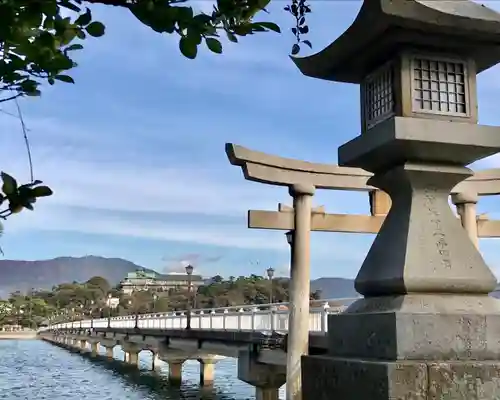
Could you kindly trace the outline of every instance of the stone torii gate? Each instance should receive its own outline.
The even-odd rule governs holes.
[[[290,311],[287,362],[287,399],[301,399],[301,357],[306,354],[308,349],[310,277],[310,230],[333,231],[334,227],[336,232],[378,233],[390,206],[390,200],[387,195],[366,183],[373,175],[361,168],[344,167],[328,164],[313,163],[270,155],[230,143],[226,143],[226,153],[231,164],[242,168],[245,179],[261,183],[287,187],[293,199],[293,212],[283,207],[278,212],[260,211],[249,211],[249,228],[294,230],[291,253]],[[326,214],[312,209],[312,198],[316,189],[365,191],[370,193],[372,216],[360,215]],[[455,186],[452,191],[461,210],[462,220],[468,221],[464,225],[471,236],[470,226],[471,212],[475,213],[475,207],[478,195],[500,195],[500,170],[486,170],[478,173]],[[495,237],[500,230],[500,221],[482,221],[481,226],[489,222],[484,229],[486,237]],[[462,193],[473,193],[477,196],[463,196]]]

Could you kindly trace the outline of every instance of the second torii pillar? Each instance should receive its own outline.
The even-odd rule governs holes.
[[[479,241],[476,205],[478,201],[478,194],[473,192],[469,191],[467,192],[463,192],[452,195],[452,201],[457,208],[457,212],[460,217],[461,223],[464,229],[465,229],[474,245],[479,249]]]

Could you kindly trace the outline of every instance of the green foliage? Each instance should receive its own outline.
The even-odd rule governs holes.
[[[25,327],[29,323],[39,324],[48,318],[62,320],[106,317],[110,316],[186,310],[191,302],[192,309],[213,308],[239,305],[260,304],[268,304],[270,300],[271,288],[271,281],[256,275],[251,275],[247,277],[242,276],[225,280],[219,276],[212,277],[210,284],[199,287],[197,291],[189,292],[186,287],[171,289],[165,292],[137,291],[128,296],[116,291],[104,278],[96,276],[83,283],[64,283],[54,286],[51,290],[33,291],[26,295],[19,292],[12,293],[7,302],[0,302],[0,325],[19,319]],[[288,301],[288,279],[278,279],[272,280],[273,302],[279,303]],[[107,304],[108,294],[119,298],[119,304],[117,309],[109,309]],[[311,294],[311,300],[319,299],[319,291]]]
[[[173,34],[179,36],[179,49],[185,57],[192,59],[196,58],[199,46],[204,42],[209,50],[220,55],[223,50],[221,35],[225,35],[230,42],[238,42],[239,38],[261,32],[280,32],[279,26],[272,22],[256,21],[256,16],[267,7],[271,0],[217,0],[211,13],[197,13],[182,0],[0,0],[0,50],[2,54],[0,61],[0,102],[11,100],[22,95],[35,96],[40,95],[40,84],[47,81],[52,86],[56,81],[74,83],[73,78],[65,73],[77,65],[73,58],[73,52],[83,49],[83,43],[89,36],[96,38],[103,36],[106,30],[104,23],[93,20],[91,8],[94,4],[99,4],[128,9],[141,23],[162,34]],[[292,54],[298,53],[300,42],[310,46],[310,42],[301,40],[301,35],[306,34],[309,29],[305,22],[305,15],[311,11],[305,0],[290,0],[291,4],[284,8],[296,19],[296,27],[291,29],[297,40],[292,50]],[[71,11],[73,16],[67,16]]]
[[[11,294],[10,298],[6,301],[0,301],[0,325],[20,325],[27,327],[35,328],[41,324],[53,313],[53,308],[41,297],[35,296],[33,292],[22,294],[19,291]]]
[[[102,36],[104,29],[103,25],[92,21],[91,11],[87,9],[83,12],[73,21],[68,17],[63,17],[63,12],[69,10],[77,12],[81,11],[81,0],[0,0],[0,46],[2,53],[2,58],[0,62],[0,90],[7,96],[2,98],[0,102],[9,100],[22,95],[35,96],[40,94],[39,86],[41,81],[45,80],[52,85],[58,80],[73,83],[72,78],[61,73],[77,66],[71,57],[71,52],[82,48],[81,44],[73,41],[85,39],[87,33],[92,36]]]
[[[91,278],[85,283],[85,284],[88,289],[93,289],[98,290],[100,291],[102,296],[104,296],[110,292],[111,291],[111,287],[109,283],[106,279],[99,276],[95,276]]]
[[[309,33],[309,27],[306,23],[306,16],[311,12],[311,8],[306,0],[292,0],[290,5],[285,6],[284,10],[292,15],[295,20],[295,26],[291,30],[295,37],[296,43],[292,47],[291,51],[292,55],[297,55],[301,49],[300,45],[303,44],[307,45],[310,48],[312,48],[312,43],[308,40],[303,40],[302,36]]]
[[[33,210],[33,204],[36,202],[37,198],[51,196],[53,191],[47,186],[41,186],[42,181],[36,180],[28,184],[18,185],[17,180],[5,172],[1,172],[0,175],[3,183],[0,193],[0,219],[5,219],[11,215],[19,212],[24,208],[31,210]]]

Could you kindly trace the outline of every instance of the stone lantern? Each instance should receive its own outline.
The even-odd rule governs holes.
[[[343,35],[318,54],[292,60],[305,75],[326,80],[359,84],[361,103],[361,134],[339,148],[339,165],[360,167],[375,174],[368,183],[390,194],[392,206],[356,278],[356,290],[365,297],[351,305],[344,314],[330,316],[328,331],[329,352],[327,356],[308,356],[303,359],[303,399],[370,400],[406,399],[411,400],[500,399],[500,302],[487,295],[495,288],[496,279],[450,209],[448,202],[450,190],[473,173],[466,165],[500,151],[500,128],[477,124],[476,75],[500,62],[500,13],[468,0],[441,1],[407,0],[366,0],[354,22]]]

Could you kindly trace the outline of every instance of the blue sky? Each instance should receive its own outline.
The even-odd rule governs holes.
[[[144,266],[162,271],[178,268],[178,261],[193,260],[199,273],[206,275],[262,274],[269,265],[286,274],[290,258],[283,232],[253,231],[246,229],[247,209],[276,209],[278,202],[291,203],[286,189],[245,181],[239,169],[230,165],[224,153],[224,142],[232,142],[266,152],[313,161],[337,163],[337,147],[359,133],[359,98],[357,86],[315,80],[302,76],[287,57],[293,38],[288,29],[294,21],[281,9],[287,2],[275,1],[270,16],[262,15],[262,20],[272,20],[280,24],[284,34],[263,34],[245,38],[237,46],[224,41],[224,55],[217,56],[204,49],[195,61],[185,59],[178,53],[177,38],[157,34],[137,22],[133,16],[119,10],[95,7],[94,16],[107,24],[106,37],[88,40],[78,57],[79,67],[72,72],[77,85],[61,84],[45,88],[41,99],[23,99],[21,103],[33,151],[36,176],[54,188],[55,196],[38,204],[35,212],[24,212],[8,221],[2,243],[6,259],[44,259],[59,256],[81,256],[90,254],[125,258]],[[357,235],[314,233],[312,239],[312,276],[355,277],[373,239],[372,235]],[[351,1],[315,1],[309,22],[314,51],[319,51],[346,29],[362,3]],[[0,113],[0,169],[28,180],[28,167],[18,120]],[[479,76],[480,123],[499,125],[500,70],[495,68]],[[325,205],[328,212],[347,213],[368,213],[368,195],[359,193],[318,191],[314,205]],[[500,260],[495,239],[481,241],[483,253],[493,269],[500,273]],[[496,198],[487,198],[480,202],[480,211],[500,217]],[[500,166],[499,158],[494,157],[477,164],[479,169]],[[13,113],[14,104],[6,104],[1,109]],[[203,7],[211,5],[208,1],[196,5]]]

